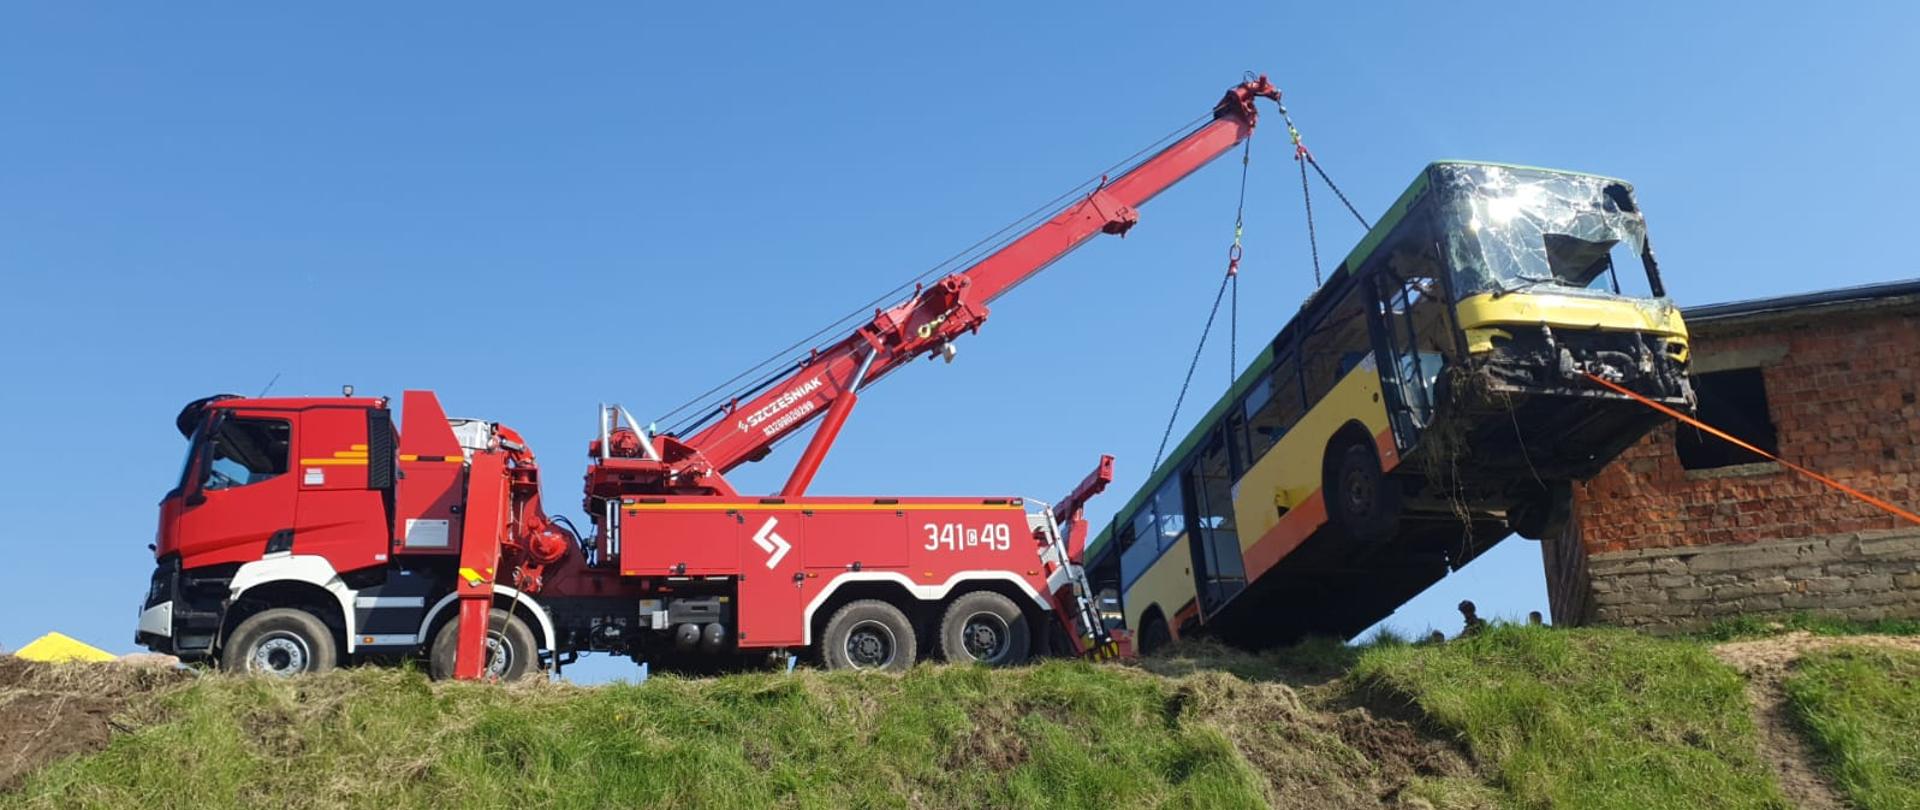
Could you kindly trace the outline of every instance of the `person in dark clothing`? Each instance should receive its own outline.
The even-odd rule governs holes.
[[[1476,607],[1472,601],[1464,600],[1458,604],[1458,609],[1463,616],[1464,626],[1461,635],[1466,636],[1476,634],[1486,626],[1486,621],[1477,615]]]

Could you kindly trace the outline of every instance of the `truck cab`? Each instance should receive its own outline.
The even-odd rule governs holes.
[[[459,436],[482,442],[493,426],[469,420],[446,420],[432,396],[423,394],[413,408],[425,422],[412,446],[402,448],[386,398],[353,397],[245,398],[225,394],[193,401],[182,408],[175,425],[188,440],[180,477],[161,501],[155,544],[156,566],[141,614],[135,642],[186,661],[217,661],[227,669],[284,673],[323,670],[359,657],[413,654],[450,615],[466,453]],[[533,666],[540,644],[525,637],[546,624],[544,611],[530,601],[522,606],[520,663]]]

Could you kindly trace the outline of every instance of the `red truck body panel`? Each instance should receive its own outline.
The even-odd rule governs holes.
[[[909,499],[829,497],[747,499],[694,497],[667,497],[623,503],[621,573],[629,577],[738,577],[741,648],[800,646],[808,643],[809,606],[848,582],[885,582],[898,584],[917,594],[944,595],[956,582],[986,580],[1010,583],[1044,606],[1048,587],[1026,511],[1018,499],[917,498]]]

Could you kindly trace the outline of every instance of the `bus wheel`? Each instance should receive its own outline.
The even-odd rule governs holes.
[[[309,612],[292,608],[274,608],[257,613],[241,622],[235,629],[224,646],[220,662],[223,672],[261,674],[283,677],[299,674],[323,672],[334,668],[336,661],[336,645],[331,629]]]
[[[1398,527],[1400,501],[1398,489],[1385,477],[1373,447],[1352,441],[1329,455],[1324,493],[1329,520],[1350,538],[1363,545],[1375,545],[1391,539]]]
[[[1509,509],[1509,528],[1521,537],[1532,540],[1543,540],[1557,537],[1565,531],[1573,511],[1571,482],[1562,480],[1547,482],[1547,489],[1531,498],[1518,503]]]
[[[939,646],[943,658],[951,663],[972,662],[995,667],[1024,663],[1030,655],[1031,637],[1029,625],[1019,606],[1006,596],[990,591],[975,591],[956,598],[946,611],[940,625]]]
[[[821,640],[821,657],[827,669],[900,672],[912,667],[919,647],[911,622],[899,609],[884,601],[873,599],[852,601],[836,611],[825,627]]]
[[[486,659],[481,676],[488,680],[511,681],[524,679],[539,671],[537,645],[532,631],[523,620],[503,609],[493,608],[490,613],[489,632],[485,641]],[[458,641],[458,619],[444,623],[435,636],[430,649],[429,666],[431,677],[437,681],[454,678]]]
[[[1137,649],[1140,655],[1144,656],[1157,654],[1173,642],[1168,625],[1165,620],[1157,617],[1148,620],[1141,629],[1137,638]]]

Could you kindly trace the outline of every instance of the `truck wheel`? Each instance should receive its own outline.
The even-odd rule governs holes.
[[[1329,454],[1325,475],[1323,493],[1329,520],[1350,539],[1364,547],[1388,541],[1397,531],[1400,505],[1398,491],[1383,473],[1375,450],[1366,444],[1351,442]]]
[[[489,632],[486,642],[486,662],[481,675],[486,680],[511,681],[525,679],[539,671],[537,643],[531,630],[523,620],[503,609],[495,608],[490,611]],[[454,677],[458,640],[458,619],[444,623],[436,634],[430,650],[430,676],[436,680],[448,680]]]
[[[851,602],[837,610],[826,625],[821,641],[823,662],[828,670],[904,671],[914,664],[918,643],[912,625],[900,610],[885,601],[868,599]]]
[[[269,675],[279,677],[328,671],[336,666],[336,645],[332,631],[319,619],[307,611],[291,608],[273,608],[255,614],[242,621],[231,634],[221,650],[220,667],[225,672]]]
[[[1528,500],[1520,502],[1509,509],[1508,527],[1521,537],[1532,540],[1542,540],[1557,537],[1565,531],[1572,514],[1572,489],[1570,481],[1556,480],[1547,483],[1547,489]]]
[[[939,647],[942,657],[949,662],[959,663],[970,662],[996,667],[1023,663],[1029,658],[1032,640],[1029,625],[1019,606],[1002,594],[990,591],[974,591],[956,598],[945,612],[940,626]]]

